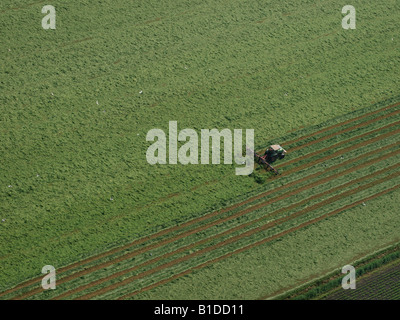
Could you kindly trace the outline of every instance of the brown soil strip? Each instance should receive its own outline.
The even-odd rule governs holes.
[[[276,166],[276,168],[281,168],[302,160],[307,158],[312,159],[322,153],[330,150],[335,149],[345,144],[353,141],[367,136],[372,135],[386,129],[394,127],[400,127],[400,120],[391,124],[385,126],[365,133],[348,139],[335,144],[330,146],[305,155],[291,160]],[[364,142],[364,141],[344,149],[341,149],[332,154],[318,160],[320,162],[324,161],[328,159],[333,158],[340,155],[344,155],[348,152],[362,146]],[[400,132],[400,129],[398,129],[376,137],[377,141],[382,140],[386,137]],[[305,167],[308,165],[306,164],[295,168],[296,170],[304,166]],[[285,172],[284,175],[288,175]]]
[[[177,279],[194,271],[202,268],[209,265],[230,257],[234,255],[272,241],[290,233],[297,231],[332,216],[359,205],[363,202],[372,200],[378,197],[395,190],[399,188],[400,185],[396,185],[396,186],[371,196],[358,201],[354,203],[335,210],[301,224],[300,225],[284,231],[277,234],[241,248],[217,258],[212,259],[192,268],[175,275],[169,278],[165,279],[141,289],[125,295],[119,298],[118,300],[122,300],[126,299],[143,292],[153,289],[169,282],[173,280]]]
[[[331,176],[315,182],[293,191],[289,193],[248,208],[228,217],[210,223],[188,231],[165,241],[154,244],[116,259],[90,268],[72,275],[73,279],[116,263],[133,257],[144,251],[148,251],[162,246],[188,236],[234,219],[244,215],[248,213],[289,197],[316,186],[331,181],[339,176],[343,176],[367,166],[384,160],[400,153],[400,149],[394,154],[389,154],[384,157],[375,159]],[[159,257],[152,259],[134,267],[119,271],[119,272],[65,293],[55,299],[61,299],[123,275],[171,256],[191,249],[202,244],[244,228],[252,224],[258,223],[265,219],[285,211],[293,209],[308,202],[346,187],[352,184],[358,183],[369,178],[391,170],[400,166],[400,163],[396,165],[386,168],[372,174],[354,180],[324,192],[310,197],[292,205],[275,211],[267,216],[262,217],[245,223],[221,233],[180,248],[174,251],[165,254]],[[69,280],[67,277],[58,282],[61,284]]]
[[[104,268],[115,263],[135,256],[144,252],[146,252],[164,245],[173,242],[190,235],[201,231],[213,226],[237,217],[244,214],[242,211],[232,216],[212,222],[204,226],[198,227],[193,230],[190,230],[161,242],[141,248],[121,257],[115,259],[92,267],[81,271],[60,280],[57,282],[60,284],[78,277],[92,272],[101,268]],[[276,189],[269,191],[247,200],[240,204],[248,203],[252,200],[263,198],[279,190],[284,189],[321,175],[319,172],[312,175],[282,186]],[[350,168],[339,174],[340,175],[346,174],[373,164],[377,162],[382,161],[390,157],[398,154],[400,150],[399,150],[394,153],[389,154],[383,157],[379,157],[371,160],[356,167]],[[343,163],[328,168],[325,172],[333,171],[350,163],[354,163],[366,156],[364,154],[352,159],[351,159]],[[392,149],[399,145],[399,142],[398,142],[380,149],[378,150],[381,153],[386,150]],[[305,186],[299,192],[316,186],[323,182],[317,181],[313,183]],[[18,297],[19,300],[40,292],[40,288],[28,294]],[[286,198],[286,196],[280,197],[269,199],[269,204]],[[299,193],[294,191],[289,193],[287,197]],[[323,183],[329,181],[331,177],[327,177]],[[158,261],[154,259],[150,262],[152,263]],[[221,213],[221,211],[216,212],[213,214]],[[239,207],[236,203],[235,208]],[[223,211],[227,211],[226,207]],[[66,296],[65,293],[62,297]]]
[[[152,259],[141,264],[118,272],[114,274],[65,293],[56,298],[61,299],[118,277],[141,268],[182,252],[187,251],[204,243],[217,239],[234,232],[243,229],[248,226],[252,225],[283,212],[288,211],[305,204],[313,200],[345,188],[352,185],[394,169],[400,167],[400,163],[378,171],[366,176],[354,180],[321,193],[312,196],[299,202],[277,210],[267,215],[251,221],[242,224],[218,234],[212,236],[191,244],[185,246],[156,258]],[[317,185],[323,184],[336,178],[358,170],[372,163],[365,163],[360,166],[353,167],[341,173],[336,174],[301,188],[270,201],[261,203],[255,206],[246,209],[239,212],[234,215],[213,222],[209,225],[203,226],[178,236],[181,238],[204,230],[211,227],[244,215],[248,213],[289,197],[311,188]],[[395,155],[390,154],[383,158],[374,159],[372,162],[380,162]],[[171,242],[178,240],[174,238],[162,243],[155,244],[156,248]],[[117,261],[113,261],[113,264],[132,257],[129,255],[123,257]],[[99,265],[95,269],[100,269],[107,266]],[[399,149],[396,154],[400,153]],[[76,277],[83,275],[79,274]],[[153,248],[146,249],[155,249]]]
[[[374,118],[368,121],[364,122],[352,127],[344,129],[338,132],[335,132],[331,134],[327,135],[322,138],[317,140],[311,141],[302,145],[290,149],[291,153],[314,144],[317,143],[324,141],[328,139],[344,133],[352,131],[356,129],[364,127],[373,123],[396,115],[400,113],[400,110],[396,110],[388,114],[381,116],[377,118]]]
[[[122,251],[134,246],[167,234],[173,231],[175,231],[210,218],[216,215],[221,214],[239,207],[255,200],[259,199],[279,190],[287,188],[293,185],[317,176],[321,173],[317,173],[274,189],[248,199],[244,201],[223,209],[216,211],[204,216],[190,220],[180,225],[161,230],[160,232],[141,238],[126,245],[83,260],[59,269],[58,274],[102,258]],[[13,292],[33,284],[40,282],[41,278],[36,278],[21,284],[0,294],[0,296]],[[378,140],[383,137],[381,136],[376,137],[376,138],[362,142],[361,145],[366,145]],[[327,170],[333,170],[352,161],[347,161],[343,163],[330,168]],[[319,160],[303,165],[301,169],[307,165],[311,166],[320,161]],[[285,173],[285,175],[298,171],[297,168]],[[363,155],[353,159],[355,161],[365,156]],[[355,149],[355,145],[350,148]],[[387,146],[381,150],[386,150]],[[331,158],[331,156],[327,156],[326,158]],[[357,140],[357,137],[353,138]]]
[[[297,138],[281,143],[283,145],[290,145],[309,138],[314,136],[331,130],[345,125],[362,119],[381,112],[395,107],[399,105],[400,105],[400,102],[397,103],[374,111],[362,115],[355,118],[350,119],[340,123],[333,125],[312,133],[308,135]]]

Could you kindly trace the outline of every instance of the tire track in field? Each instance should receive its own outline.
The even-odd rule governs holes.
[[[274,167],[278,168],[282,168],[287,166],[293,163],[298,162],[304,159],[311,158],[330,150],[335,149],[343,145],[353,141],[379,132],[393,127],[400,127],[400,120],[380,128],[366,132],[360,135],[353,137],[330,146],[304,155],[300,157],[292,159]],[[317,161],[321,162],[334,157],[345,154],[350,151],[353,150],[359,146],[363,146],[364,141],[361,141],[360,143],[341,149],[332,154],[319,159]],[[389,136],[394,132],[394,134],[399,133],[400,129],[398,129],[376,137],[376,141],[381,140]],[[307,166],[307,163],[295,168],[297,173],[297,169]],[[287,172],[285,172],[280,176],[284,176],[288,174],[288,172],[292,173],[292,169]]]
[[[291,153],[308,146],[324,141],[328,139],[347,132],[350,132],[357,129],[362,128],[371,124],[377,121],[379,121],[399,114],[400,110],[396,110],[388,114],[380,116],[380,117],[369,120],[370,121],[363,122],[355,126],[341,130],[342,131],[332,133],[323,137],[321,139],[308,142],[304,144],[290,149]]]
[[[90,288],[121,276],[174,255],[187,251],[207,242],[220,238],[229,234],[245,228],[251,225],[256,224],[266,219],[281,213],[295,208],[305,204],[310,201],[314,200],[339,190],[394,169],[400,167],[400,164],[396,164],[375,172],[369,175],[358,178],[336,187],[315,195],[286,207],[276,210],[269,214],[242,224],[210,237],[203,239],[167,253],[155,258],[144,262],[131,268],[125,269],[106,277],[77,288],[56,297],[56,299],[61,299],[71,295]],[[239,217],[253,211],[257,210],[273,203],[287,198],[320,184],[324,184],[340,176],[344,176],[349,173],[356,171],[373,163],[382,161],[393,156],[395,156],[390,154],[383,158],[374,159],[371,163],[365,163],[360,166],[353,167],[341,173],[325,178],[285,195],[277,197],[273,201],[264,202],[241,211],[232,216],[227,217],[221,220],[214,221],[211,225],[202,226],[199,229],[191,230],[185,236],[199,232],[211,227]],[[158,245],[162,246],[169,242],[163,242]],[[106,266],[98,266],[98,269],[104,268]],[[129,257],[122,257],[124,261]],[[398,150],[395,155],[399,154],[400,150]],[[115,263],[120,262],[121,260],[113,262]],[[179,240],[174,238],[174,241]]]
[[[361,187],[357,187],[351,190],[325,200],[310,207],[297,212],[289,216],[281,218],[250,230],[238,235],[225,240],[213,246],[205,248],[193,253],[166,263],[162,265],[146,271],[134,276],[129,277],[121,281],[87,294],[76,299],[78,300],[85,300],[102,295],[119,287],[130,283],[134,281],[163,270],[180,263],[188,260],[193,257],[209,252],[255,234],[261,232],[298,217],[309,212],[320,208],[326,205],[336,201],[342,198],[343,194],[347,196],[355,194],[370,187],[392,179],[400,175],[400,171],[389,178],[385,177],[376,181],[370,183]]]
[[[209,223],[209,224],[184,232],[164,241],[149,245],[117,258],[91,267],[87,269],[83,270],[61,279],[57,282],[61,284],[79,277],[109,266],[121,261],[134,257],[142,253],[149,251],[191,235],[227,221],[243,215],[249,211],[245,212],[241,211],[238,213]],[[329,176],[325,180],[317,181],[305,186],[298,190],[295,190],[285,195],[276,197],[269,200],[268,204],[270,204],[284,199],[305,190],[304,188],[309,189],[323,183],[325,183],[333,179],[339,175],[343,175],[384,160],[400,153],[400,149],[394,153],[390,154],[383,157],[379,157],[371,160],[356,167],[353,167],[342,172],[336,175]],[[361,155],[358,157],[347,161],[343,163],[331,167],[326,170],[325,173],[346,165],[357,161],[365,157],[365,155]],[[17,298],[22,299],[41,292],[40,287],[38,289]],[[381,152],[399,145],[398,142],[380,149],[378,150]],[[300,182],[299,181],[295,181],[287,185],[281,187],[288,187]],[[251,211],[263,207],[258,204],[259,208],[251,207]],[[309,176],[299,180],[307,181],[310,177]],[[314,177],[321,174],[319,172],[312,175]],[[257,196],[257,200],[263,197]],[[153,259],[151,263],[158,261]],[[275,189],[268,194],[274,193]],[[262,194],[264,198],[267,195]],[[150,263],[146,263],[144,266]]]
[[[252,211],[257,210],[271,204],[285,199],[321,184],[324,184],[339,177],[361,169],[367,166],[387,159],[400,153],[400,149],[397,152],[371,160],[358,166],[354,166],[342,172],[330,176],[302,187],[291,192],[268,200],[268,202],[263,202],[254,206],[244,209],[237,213],[219,220],[213,221],[206,225],[198,227],[175,236],[165,241],[156,243],[140,249],[124,256],[115,259],[74,274],[72,279],[82,276],[108,266],[131,258],[141,253],[146,252],[173,242],[191,235],[208,229],[212,227],[240,217]],[[189,250],[202,244],[244,228],[252,224],[258,223],[266,218],[280,213],[286,210],[290,210],[320,197],[346,187],[352,184],[360,182],[373,176],[378,175],[393,169],[399,167],[400,165],[395,165],[376,172],[371,175],[362,177],[319,194],[310,197],[294,204],[288,207],[279,209],[268,215],[245,223],[220,233],[172,251],[150,260],[144,262],[134,267],[120,271],[107,277],[98,280],[58,296],[57,300],[71,295],[120,276],[145,266],[152,264],[176,254]],[[61,284],[68,281],[67,277],[57,283]]]
[[[335,169],[339,167],[347,164],[353,161],[347,161],[343,163],[332,167],[327,170],[329,171]],[[390,145],[380,149],[381,151],[384,150],[394,147],[396,145],[398,145],[398,143],[396,143],[391,145]],[[303,181],[306,180],[312,176],[314,177],[320,174],[319,172],[308,177],[301,179],[299,179]],[[366,155],[360,155],[360,156],[352,160],[356,161],[365,156]],[[299,183],[299,181],[300,180],[290,183],[290,186],[296,183]],[[285,186],[288,187],[289,185],[285,185],[278,188],[281,189],[285,187]],[[244,202],[250,202],[249,199]],[[272,191],[268,192],[266,193],[271,193],[274,191],[270,192]],[[257,198],[260,198],[260,196],[257,196]],[[238,207],[238,205],[234,206],[237,207]],[[224,211],[227,211],[225,208]],[[179,227],[178,225],[177,227]],[[276,192],[276,189],[275,190]]]
[[[297,138],[295,140],[287,141],[280,144],[284,145],[289,145],[295,142],[301,141],[311,137],[344,125],[361,119],[381,112],[395,107],[400,105],[400,102],[393,104],[365,114],[352,119],[347,120],[343,122],[339,123],[323,129],[308,135]],[[303,145],[294,148],[289,151],[293,153],[293,149],[297,150],[298,149],[307,145],[317,143],[326,140],[325,136],[313,141],[311,143],[307,143]],[[377,118],[367,121],[369,125],[375,121],[378,121],[383,119],[389,117],[389,115],[384,115]],[[334,133],[329,135],[330,138],[334,136],[346,132],[343,130],[340,132]],[[360,124],[344,130],[351,131],[353,129],[363,124],[363,123]],[[395,111],[389,114],[396,114],[400,112],[400,110]],[[200,186],[197,186],[193,188],[194,190]]]
[[[322,173],[317,172],[313,174],[265,192],[241,202],[220,210],[212,212],[212,215],[204,216],[197,218],[197,222],[202,221],[215,216],[237,208],[244,205],[256,200],[260,199],[281,190],[292,187],[292,186],[308,180],[319,176]],[[324,173],[332,171],[337,169],[341,167],[365,158],[365,153],[357,157],[331,167],[325,170]],[[139,254],[155,248],[157,244],[153,244],[137,250],[129,254],[116,258],[119,261],[135,255],[132,254]],[[70,280],[74,278],[85,274],[97,269],[99,265],[96,265],[85,270],[80,271],[74,274],[63,279],[58,280],[59,283],[63,283],[64,279]],[[25,294],[17,298],[22,299],[27,297],[42,292],[41,288],[38,288],[32,291],[31,290],[29,295]],[[379,151],[382,152],[396,147],[399,145],[399,141],[390,145],[380,148]],[[114,259],[106,263],[101,264],[101,267],[106,267],[106,266],[114,264],[115,259]],[[179,225],[172,228],[175,230],[183,229],[183,225]],[[172,238],[179,241],[180,235],[177,235]],[[372,160],[371,164],[375,162],[381,160],[379,158]],[[190,220],[189,222],[194,222],[189,224],[185,223],[186,225],[190,225],[195,224],[194,220]],[[170,228],[168,232],[172,232]],[[198,230],[196,227],[196,233]],[[40,277],[39,281],[42,279]],[[162,243],[166,243],[165,241]]]
[[[348,120],[330,126],[305,136],[299,137],[292,140],[286,141],[282,144],[290,145],[309,138],[314,136],[331,130],[345,125],[362,119],[381,112],[395,107],[400,105],[400,102],[393,104],[379,109]]]
[[[347,120],[323,129],[317,131],[308,135],[303,136],[295,139],[293,140],[281,142],[281,145],[289,145],[300,141],[305,140],[311,137],[331,130],[335,128],[340,127],[349,123],[354,122],[375,114],[385,111],[398,106],[400,105],[400,102],[393,104],[362,115],[352,119]],[[206,184],[214,182],[215,181],[209,181],[192,188],[192,190],[194,190]],[[322,141],[325,136],[320,139],[315,140],[314,139],[313,144]],[[290,153],[294,151],[293,150],[293,148],[288,147],[290,148]],[[339,134],[340,133],[333,133],[332,136]],[[302,147],[300,145],[299,147],[295,147],[294,149],[300,148]],[[385,115],[382,116],[378,119],[382,119]],[[307,144],[307,143],[303,145],[302,146],[306,146]],[[375,119],[373,119],[369,121],[373,121]],[[352,127],[348,129],[351,129],[355,127]]]
[[[305,222],[297,226],[281,232],[277,234],[267,238],[258,241],[254,243],[238,249],[234,251],[208,261],[184,271],[169,278],[159,281],[144,288],[135,291],[118,298],[118,300],[124,300],[138,294],[155,288],[189,274],[196,270],[198,270],[209,265],[230,257],[234,255],[248,250],[274,240],[291,233],[303,229],[308,226],[316,223],[327,218],[359,205],[366,201],[369,201],[395,190],[399,188],[400,184],[393,187],[358,201],[354,203],[335,210],[313,219]]]
[[[121,252],[132,247],[157,238],[172,232],[205,220],[218,214],[224,213],[255,200],[259,199],[261,195],[258,195],[231,206],[191,220],[177,226],[174,226],[136,240],[128,244],[94,256],[74,263],[68,266],[63,267],[59,269],[58,274],[62,273],[91,262],[113,254]],[[280,175],[284,176],[301,170],[308,166],[310,167],[316,164],[343,153],[346,149],[343,150],[340,150],[333,155],[324,157],[323,160],[317,160],[313,162],[305,164],[299,168],[295,168]],[[34,284],[41,280],[41,276],[31,280],[30,280],[5,291],[0,293],[0,297]],[[379,136],[371,140],[367,140],[357,145],[366,145],[378,140],[383,137]],[[285,185],[266,192],[264,196],[284,187],[289,185]],[[334,145],[319,151],[319,152],[323,152],[333,148],[338,145]],[[356,140],[359,136],[349,138],[346,142]],[[297,159],[299,160],[309,157],[309,155],[305,155]],[[348,150],[357,148],[355,146],[351,146]],[[294,182],[288,184],[292,186]],[[390,108],[388,106],[382,109]],[[298,182],[305,179],[300,179]],[[385,136],[389,136],[387,133]],[[393,124],[388,126],[393,126]],[[372,132],[367,133],[371,134]]]

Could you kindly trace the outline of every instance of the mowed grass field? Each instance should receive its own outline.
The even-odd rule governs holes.
[[[64,271],[65,281],[53,292],[34,292],[40,280],[1,297],[54,298],[62,294],[67,298],[258,298],[328,271],[397,239],[400,222],[398,218],[398,153],[398,111],[400,76],[398,2],[356,1],[357,30],[343,30],[341,24],[343,3],[339,1],[297,1],[290,4],[277,1],[131,1],[111,1],[51,1],[57,11],[57,30],[43,30],[41,8],[48,2],[3,1],[0,7],[1,71],[0,86],[0,152],[0,219],[7,219],[0,224],[0,292],[29,279],[39,277],[42,266],[50,264],[59,269],[98,254],[97,259]],[[280,164],[282,175],[259,185],[252,177],[234,176],[234,167],[225,165],[193,166],[172,165],[150,166],[146,160],[146,132],[153,128],[167,129],[170,120],[177,120],[179,128],[243,128],[254,128],[256,145],[261,148],[272,142],[287,143],[289,153],[294,149],[293,155]],[[211,217],[222,224],[185,227],[184,223],[250,198],[253,208],[241,216],[239,206]],[[284,237],[219,260],[212,260],[281,232],[290,231]],[[142,238],[181,225],[184,236],[176,239],[176,231],[152,238]],[[283,224],[268,229],[271,210],[281,210],[276,216]],[[327,218],[300,230],[292,229],[325,214]],[[208,261],[212,262],[166,283],[161,282]],[[278,204],[266,212],[262,204],[270,203],[270,196],[262,193],[272,193]],[[353,204],[358,204],[331,218],[328,213]],[[339,125],[369,112],[377,112],[352,123]],[[140,239],[153,251],[129,244]],[[213,246],[228,238],[234,240],[217,250]],[[317,134],[320,129],[338,124],[335,129]],[[373,196],[365,207],[358,202]],[[111,256],[100,255],[115,247]],[[293,192],[290,199],[284,198],[288,191]],[[215,236],[236,227],[232,232]],[[238,237],[246,231],[249,237]]]

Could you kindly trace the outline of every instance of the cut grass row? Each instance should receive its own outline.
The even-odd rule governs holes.
[[[137,280],[169,267],[190,259],[196,256],[213,251],[221,247],[232,243],[236,244],[238,240],[266,230],[271,229],[276,226],[285,222],[307,214],[311,211],[317,210],[324,206],[332,203],[341,199],[344,195],[349,196],[377,185],[388,181],[389,180],[394,179],[400,175],[400,173],[395,173],[391,176],[382,178],[376,181],[374,181],[362,187],[357,187],[352,190],[328,199],[320,203],[300,211],[285,218],[285,217],[258,227],[256,227],[241,234],[222,241],[216,245],[208,247],[165,264],[142,273],[117,282],[114,284],[85,295],[79,298],[82,299],[90,299],[130,283],[133,281]],[[225,233],[230,233],[247,225],[250,225],[254,222],[251,222],[233,230],[229,230]],[[124,270],[123,272],[113,275],[116,277],[126,274],[128,270]],[[182,251],[187,251],[189,248],[182,248]],[[221,234],[214,236],[220,238]],[[264,221],[269,216],[263,218]],[[274,211],[271,215],[275,215]],[[400,166],[394,166],[397,168]],[[197,244],[193,244],[192,247]]]
[[[385,169],[382,171],[387,171]]]
[[[290,149],[292,153],[302,148],[304,148],[320,142],[347,132],[351,132],[351,131],[359,129],[359,128],[367,126],[379,120],[382,120],[399,114],[400,110],[396,110],[388,114],[383,115],[374,119],[364,122],[356,126],[344,129],[338,132],[335,132],[324,137],[323,139],[311,141],[302,145],[295,147]]]
[[[272,241],[290,233],[294,232],[315,223],[339,213],[352,208],[361,204],[366,201],[369,201],[388,193],[398,189],[400,186],[396,186],[389,189],[387,189],[374,195],[360,200],[350,205],[345,206],[341,208],[330,212],[325,214],[318,218],[305,222],[298,226],[285,231],[279,233],[271,237],[269,237],[247,246],[226,254],[222,256],[206,262],[202,264],[175,275],[171,277],[160,281],[151,285],[135,291],[125,295],[119,298],[121,300],[131,298],[136,295],[143,292],[150,290],[174,280],[189,274],[194,271],[205,267],[214,263],[218,262],[231,256],[250,249],[268,242]]]
[[[175,251],[170,252],[163,255],[122,271],[115,273],[111,276],[101,279],[84,286],[81,286],[72,292],[68,292],[58,297],[59,298],[64,298],[70,295],[87,289],[113,279],[120,277],[150,264],[152,264],[176,254],[188,251],[201,244],[216,239],[221,238],[238,230],[241,230],[248,226],[254,225],[282,212],[288,211],[326,195],[334,192],[338,190],[342,190],[349,186],[359,183],[372,177],[378,175],[397,169],[400,165],[396,164],[390,167],[386,168],[374,173],[357,179],[336,187],[325,192],[320,193],[285,208],[280,209],[254,220],[238,225],[238,226],[221,233],[216,234],[210,237],[204,239],[196,243],[192,243]],[[227,218],[230,220],[246,214],[252,211],[259,209],[261,207],[255,206],[231,216]],[[366,189],[377,183],[385,181],[389,177],[385,177],[377,181],[374,181],[360,188],[352,190],[353,193]],[[355,171],[360,168],[354,167],[340,174],[335,174],[328,179],[320,182],[321,184],[333,179],[340,175]],[[313,209],[313,207],[309,207],[296,214],[301,215],[321,207],[321,203],[317,203]],[[268,228],[273,224],[260,226],[260,228]],[[391,178],[397,177],[398,174],[395,171]],[[322,202],[322,205],[332,202],[332,199],[326,202]],[[261,203],[262,208],[271,202],[266,203]],[[226,221],[218,221],[214,225],[226,222]],[[347,196],[351,194],[346,191]],[[400,151],[395,153],[396,154],[400,154]],[[253,232],[251,229],[247,232]],[[289,197],[291,193],[286,196]],[[367,163],[369,166],[371,163]],[[297,193],[301,191],[299,189]]]
[[[397,230],[400,224],[400,218],[396,213],[400,192],[394,191],[366,203],[352,208],[343,213],[329,218],[296,232],[228,258],[169,283],[134,296],[133,299],[184,299],[189,296],[198,300],[217,299],[258,299],[265,296],[273,296],[325,276],[334,268],[338,270],[344,266],[360,259],[400,241]],[[95,299],[113,299],[151,284],[147,281],[139,282]],[[345,205],[369,196],[371,193],[363,191],[361,195],[337,204]],[[331,205],[320,210],[323,213],[337,209],[337,206]],[[378,192],[382,189],[383,185],[370,191]],[[273,235],[269,232],[264,238]]]
[[[165,273],[167,274],[170,273],[168,274],[174,273],[175,269],[173,270],[171,270]],[[196,265],[198,261],[195,261]],[[123,278],[121,279],[119,280],[121,280],[125,279]],[[227,251],[231,251],[229,250],[224,250]],[[235,247],[232,248],[235,249]],[[209,258],[211,257],[206,257]],[[192,262],[191,264],[193,264]],[[136,284],[138,284],[137,282]]]
[[[328,126],[324,128],[306,135],[290,140],[284,141],[282,145],[286,145],[290,146],[294,144],[316,136],[326,132],[328,132],[332,130],[337,128],[341,128],[348,124],[370,117],[387,110],[390,110],[400,105],[400,102],[398,102],[373,111],[368,112],[356,117],[343,121],[333,125]],[[354,129],[354,126],[350,127]]]
[[[127,257],[126,261],[121,265],[120,263],[116,263],[112,270],[110,270],[110,272],[114,271],[115,272],[120,269],[124,269],[124,265],[127,268],[131,266],[133,262],[136,265],[140,264],[141,260],[143,260],[145,256],[137,258],[133,261]],[[174,241],[174,245],[167,248],[164,248],[167,244],[163,247],[163,251],[158,250],[154,250],[150,251],[152,252],[153,256],[157,256],[162,255],[166,251],[175,250],[175,248],[179,249],[179,243],[175,242]],[[255,220],[250,216],[254,215],[250,213],[245,216],[246,217],[241,216],[241,218],[243,217],[242,222],[238,219],[236,219],[235,224],[242,223],[243,223],[250,220]],[[213,236],[212,232],[218,231],[218,233],[220,233],[222,225],[218,227],[218,230],[214,228],[208,228],[208,234],[211,238]],[[183,239],[185,243],[191,243],[196,241],[199,240],[189,236]],[[377,163],[377,167],[380,166],[384,168],[385,168],[386,163],[378,162]],[[388,169],[383,169],[383,172],[386,172],[386,174],[390,174],[391,173],[387,171],[391,169],[390,168]],[[89,276],[92,279],[96,277],[96,273]],[[205,237],[208,235],[202,234],[198,237]],[[324,190],[325,189],[329,188],[329,184],[328,186],[324,186]],[[259,212],[261,213],[257,214],[260,215],[264,216],[264,213]],[[100,273],[99,277],[106,275]],[[229,227],[232,228],[232,224],[229,224]],[[345,177],[351,178],[347,174]],[[253,213],[257,213],[257,209],[256,211],[253,211]],[[90,281],[90,279],[86,279],[86,281]],[[319,186],[318,190],[322,187],[320,186]],[[66,290],[68,288],[62,287]],[[276,207],[274,204],[274,208],[276,209]],[[224,226],[227,226],[226,222]],[[83,286],[83,283],[79,284]],[[71,288],[70,285],[67,287]],[[336,179],[335,184],[337,181]],[[304,197],[304,195],[301,196]],[[344,180],[346,179],[341,179]]]
[[[333,149],[337,151],[333,155],[335,156],[344,155],[349,152],[356,147],[361,146],[364,142],[363,140],[356,144],[350,145],[342,150],[338,148],[342,146],[353,142],[356,140],[360,140],[367,136],[372,136],[385,130],[395,127],[399,127],[400,121],[396,121],[387,125],[383,127],[377,128],[371,131],[368,131],[356,136],[357,137],[351,137],[347,139],[332,145],[323,149],[317,150],[311,153],[308,153],[298,158],[290,160],[276,166],[276,168],[282,168],[292,164],[295,164],[304,160],[304,164],[295,167],[295,171],[299,168],[306,168],[307,164],[306,160],[310,158],[314,158],[329,151]],[[328,155],[317,160],[321,162],[325,160],[331,158],[332,154],[328,154]],[[284,174],[288,174],[294,171],[290,169],[290,171],[282,173]],[[379,140],[379,136],[375,139]],[[384,139],[385,137],[381,138]]]

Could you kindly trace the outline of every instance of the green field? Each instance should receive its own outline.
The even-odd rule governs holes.
[[[352,261],[351,264],[355,269],[356,273],[356,286],[355,290],[343,290],[342,285],[342,281],[343,275],[341,267],[337,270],[317,279],[303,285],[293,290],[289,290],[283,294],[273,297],[273,299],[293,299],[300,300],[317,299],[340,300],[399,300],[400,284],[398,280],[400,273],[399,267],[400,259],[399,242],[376,252],[356,261]]]
[[[370,274],[365,275],[360,281],[357,292],[353,290],[344,292],[338,291],[329,295],[324,299],[335,300],[400,300],[400,266],[399,268],[400,259],[387,266],[379,269]]]
[[[357,30],[343,30],[341,26],[343,1],[241,1],[237,0],[189,1],[52,0],[57,13],[57,30],[43,30],[41,7],[51,3],[3,0],[0,6],[0,153],[0,221],[0,281],[0,299],[10,299],[25,294],[31,299],[55,298],[62,294],[71,299],[94,293],[92,298],[181,299],[257,299],[290,289],[398,240],[399,218],[398,163],[400,76],[399,2],[393,0],[352,2],[357,10]],[[255,145],[260,150],[272,143],[281,143],[290,153],[278,166],[282,175],[275,177],[258,169],[253,176],[235,176],[235,165],[151,165],[146,162],[147,132],[154,128],[168,129],[168,121],[178,121],[178,128],[255,129]],[[40,286],[38,281],[9,293],[5,291],[27,280],[42,277],[41,270],[44,265],[52,265],[58,270],[114,249],[111,253],[61,271],[57,291],[26,294]],[[220,260],[222,256],[320,217],[378,194],[364,205],[360,204],[308,226]],[[233,237],[238,239],[213,250],[208,250]],[[218,209],[226,210],[206,220],[200,220]],[[150,237],[177,226],[182,229]],[[154,288],[129,295],[154,284]],[[192,219],[201,219],[192,224],[183,225]],[[284,221],[267,228],[269,222]],[[276,204],[266,206],[275,196]],[[326,133],[318,131],[333,125]],[[67,296],[68,290],[81,290]]]

